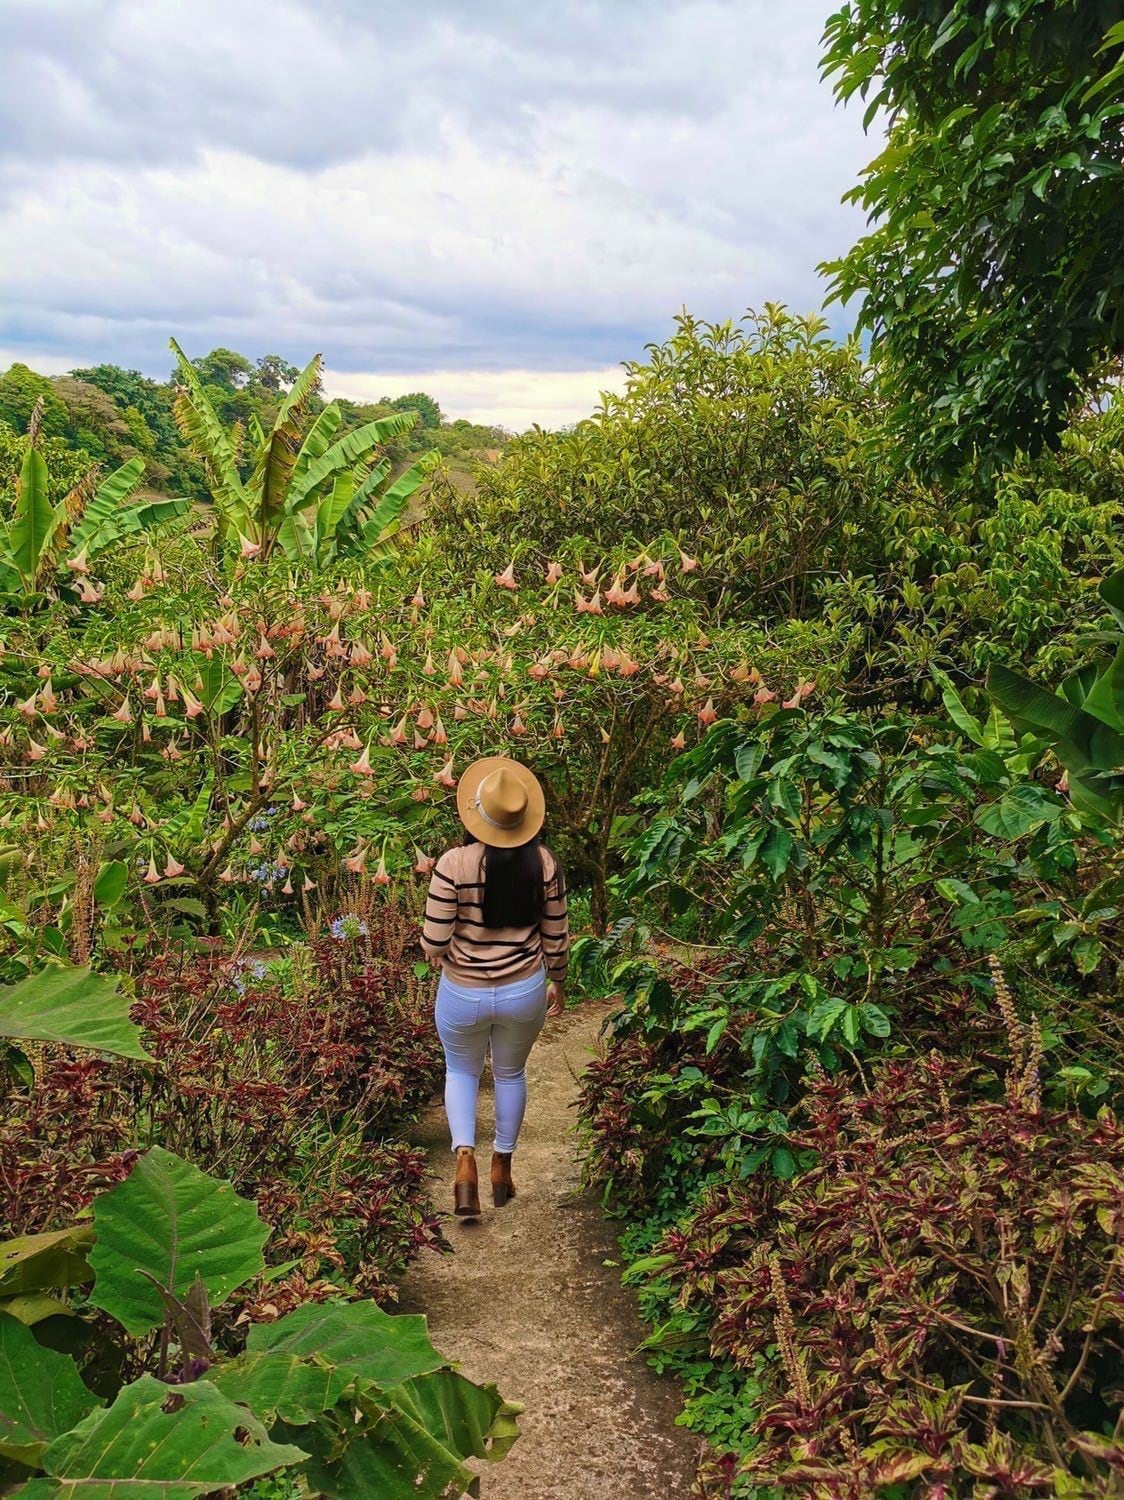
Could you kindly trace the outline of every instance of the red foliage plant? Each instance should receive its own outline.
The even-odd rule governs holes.
[[[709,1308],[713,1347],[770,1385],[738,1483],[779,1484],[788,1493],[853,1500],[894,1491],[935,1500],[958,1496],[1117,1495],[1124,1465],[1124,1133],[1107,1109],[1096,1119],[1044,1110],[1039,1096],[1037,1042],[1018,1026],[1011,1013],[1014,1056],[1003,1098],[984,1097],[973,1065],[941,1057],[881,1064],[866,1087],[820,1075],[811,1086],[796,1144],[815,1151],[819,1164],[793,1181],[727,1182],[662,1242],[663,1276],[677,1286],[683,1304]],[[729,1493],[730,1466],[717,1461],[703,1477],[707,1494]]]
[[[392,1278],[420,1245],[440,1243],[436,1223],[424,1209],[420,1153],[382,1138],[428,1098],[438,1077],[440,1052],[425,998],[399,939],[396,914],[387,909],[386,932],[373,933],[363,952],[330,939],[314,945],[310,974],[284,988],[263,966],[192,956],[161,957],[139,976],[134,1014],[158,1068],[51,1054],[40,1063],[34,1085],[15,1091],[0,1127],[0,1178],[5,1190],[6,1232],[31,1233],[67,1223],[101,1190],[127,1174],[136,1152],[154,1141],[234,1183],[276,1230],[266,1251],[271,1261],[290,1263],[288,1277],[258,1299],[280,1310],[310,1296],[338,1294],[340,1279],[368,1295],[390,1295]]]

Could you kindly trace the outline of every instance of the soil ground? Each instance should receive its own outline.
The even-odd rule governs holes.
[[[634,1351],[644,1335],[628,1290],[620,1286],[616,1240],[595,1196],[581,1190],[573,1134],[580,1073],[596,1047],[599,1028],[610,1006],[589,1003],[547,1023],[528,1065],[529,1107],[512,1168],[518,1195],[500,1211],[492,1208],[487,1180],[491,1152],[492,1098],[487,1073],[480,1094],[478,1150],[484,1212],[479,1222],[448,1218],[445,1230],[455,1250],[451,1256],[427,1255],[409,1271],[402,1289],[402,1309],[426,1312],[434,1343],[473,1380],[495,1382],[506,1397],[525,1402],[520,1438],[502,1464],[481,1463],[481,1500],[683,1500],[690,1494],[696,1442],[673,1422],[680,1407],[677,1386],[655,1374]],[[429,1153],[433,1197],[439,1208],[451,1210],[453,1163],[444,1115],[439,1103],[427,1111],[415,1135]]]

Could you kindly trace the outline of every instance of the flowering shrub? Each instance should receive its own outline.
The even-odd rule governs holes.
[[[1004,1088],[975,1066],[936,1055],[878,1065],[866,1087],[821,1075],[812,1082],[794,1145],[814,1155],[815,1166],[789,1184],[767,1177],[723,1182],[686,1221],[666,1234],[647,1271],[709,1322],[712,1353],[763,1379],[759,1409],[739,1467],[719,1460],[703,1472],[708,1494],[730,1494],[732,1482],[781,1485],[826,1500],[861,1500],[896,1484],[934,1500],[965,1493],[994,1496],[1111,1495],[1124,1467],[1121,1374],[1124,1343],[1124,1132],[1107,1109],[1095,1120],[1043,1108],[1038,1075],[1040,1042],[1021,1026],[999,981],[1013,1046]]]

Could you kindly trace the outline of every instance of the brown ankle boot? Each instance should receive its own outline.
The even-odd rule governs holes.
[[[509,1198],[515,1196],[516,1191],[511,1174],[511,1153],[493,1152],[491,1167],[491,1182],[493,1202],[496,1207],[504,1206]]]
[[[479,1196],[477,1167],[473,1148],[459,1147],[456,1154],[456,1171],[454,1183],[454,1213],[460,1217],[480,1217],[481,1209]]]

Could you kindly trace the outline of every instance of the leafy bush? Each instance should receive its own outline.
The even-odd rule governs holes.
[[[1020,1025],[1000,978],[999,991],[1013,1046],[1004,1087],[986,1069],[936,1054],[876,1065],[863,1086],[822,1075],[812,1081],[792,1143],[814,1164],[790,1183],[766,1177],[724,1182],[656,1248],[645,1269],[708,1325],[713,1353],[761,1381],[759,1412],[749,1431],[741,1480],[792,1487],[816,1497],[865,1497],[893,1485],[918,1486],[909,1493],[957,1494],[973,1483],[981,1494],[1111,1494],[1124,1461],[1120,1432],[1124,1283],[1124,1134],[1107,1110],[1095,1120],[1045,1109],[1040,1099],[1040,1039]]]
[[[986,953],[1018,936],[1022,953],[1035,959],[1025,982],[1062,981],[1062,1001],[1037,998],[1058,1068],[1083,1067],[1096,1092],[1079,990],[1095,997],[1110,982],[1119,931],[1114,850],[1098,817],[1082,818],[1051,787],[1027,778],[1028,759],[999,715],[979,726],[949,691],[961,721],[981,742],[967,750],[922,742],[913,721],[786,709],[759,723],[723,721],[672,766],[663,790],[649,799],[661,808],[629,845],[630,876],[619,887],[637,915],[617,936],[642,950],[612,966],[610,978],[627,1003],[613,1021],[613,1048],[590,1072],[585,1101],[593,1172],[616,1195],[636,1204],[664,1171],[663,1147],[693,1139],[700,1170],[720,1151],[736,1176],[767,1166],[784,1178],[799,1164],[785,1137],[786,1117],[810,1062],[831,1072],[850,1068],[897,1036],[915,1047],[938,1038],[946,1024],[979,1024]],[[578,950],[578,962],[609,963],[620,944]],[[645,950],[644,935],[663,917],[663,954]],[[1040,905],[1044,883],[1062,899]]]
[[[0,1168],[7,1188],[4,1219],[10,1233],[38,1232],[67,1224],[101,1189],[127,1173],[139,1147],[156,1140],[207,1170],[220,1172],[256,1200],[265,1220],[274,1227],[270,1256],[287,1270],[255,1297],[257,1306],[285,1307],[348,1287],[382,1297],[393,1295],[393,1279],[420,1246],[440,1243],[437,1228],[424,1205],[421,1154],[382,1138],[412,1115],[434,1088],[440,1055],[423,988],[405,957],[399,917],[386,905],[367,914],[366,954],[356,955],[357,941],[327,939],[312,951],[303,976],[283,987],[262,961],[197,958],[160,959],[140,975],[133,1010],[157,1069],[45,1052],[31,1080],[14,1086],[0,1134]]]
[[[453,1371],[430,1345],[421,1316],[390,1317],[370,1302],[308,1306],[250,1328],[244,1353],[224,1354],[212,1330],[212,1309],[265,1269],[262,1248],[269,1232],[251,1203],[173,1154],[156,1147],[136,1160],[129,1177],[94,1202],[93,1229],[42,1235],[0,1246],[0,1483],[42,1473],[14,1493],[32,1495],[153,1490],[174,1497],[211,1494],[286,1468],[301,1473],[308,1488],[326,1496],[461,1494],[477,1485],[464,1457],[501,1458],[514,1439],[517,1408]],[[110,1320],[110,1332],[53,1293],[94,1282],[87,1301]],[[68,1344],[77,1362],[39,1337],[41,1327],[68,1322]],[[106,1368],[104,1345],[127,1349]]]
[[[500,465],[482,470],[471,518],[454,490],[435,494],[430,509],[445,548],[462,572],[506,563],[513,552],[529,566],[544,567],[575,536],[597,551],[619,544],[635,549],[673,544],[702,559],[698,590],[712,609],[786,619],[811,613],[821,576],[862,572],[882,557],[881,523],[890,505],[921,497],[911,484],[894,473],[877,439],[882,404],[854,342],[841,346],[828,337],[822,319],[796,317],[770,304],[739,321],[709,325],[683,313],[666,343],[650,347],[646,361],[628,364],[624,394],[606,396],[601,410],[564,433],[534,430],[510,442]]]

